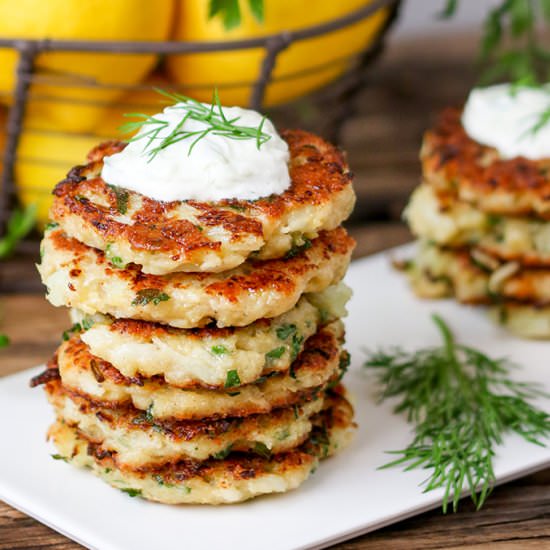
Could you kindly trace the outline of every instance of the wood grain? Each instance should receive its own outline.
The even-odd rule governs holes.
[[[475,41],[471,37],[449,40],[445,36],[441,40],[406,44],[389,51],[385,59],[366,76],[368,84],[356,105],[356,115],[344,129],[343,142],[356,175],[356,183],[359,199],[350,229],[358,241],[356,258],[408,241],[411,235],[403,225],[387,220],[398,220],[408,194],[421,178],[417,158],[421,135],[435,112],[446,104],[459,104],[474,81],[472,63]],[[459,513],[443,515],[438,509],[333,547],[339,550],[412,550],[443,548],[447,549],[500,550],[550,548],[550,469],[496,489],[481,511],[476,512],[468,501],[462,501]],[[1,327],[11,338],[12,346],[0,352],[0,376],[33,366],[46,360],[56,347],[60,334],[69,324],[66,312],[49,306],[41,295],[42,289],[32,264],[39,254],[35,244],[26,254],[0,266],[0,290],[7,293],[17,288],[19,293],[2,297]],[[0,502],[0,550],[74,550],[81,546]],[[301,117],[287,115],[288,124],[307,126],[307,112]],[[377,498],[366,490],[364,499]],[[276,113],[284,121],[284,113]]]

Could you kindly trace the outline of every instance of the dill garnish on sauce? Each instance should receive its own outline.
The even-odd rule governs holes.
[[[424,492],[444,488],[443,512],[447,511],[450,502],[455,512],[463,491],[467,491],[477,508],[481,508],[492,489],[496,478],[493,467],[496,447],[502,443],[504,435],[514,432],[530,443],[545,446],[544,440],[550,435],[550,415],[532,404],[532,399],[547,395],[535,384],[511,380],[509,374],[514,365],[505,359],[492,359],[480,351],[456,342],[451,331],[441,317],[433,315],[433,319],[442,336],[443,345],[408,353],[399,348],[374,352],[368,356],[364,367],[377,370],[377,381],[381,384],[380,399],[398,398],[395,413],[405,413],[408,421],[414,425],[414,439],[406,448],[389,452],[398,457],[381,468],[400,466],[406,471],[420,468],[430,470],[424,484]]]
[[[263,132],[266,116],[262,117],[261,121],[257,127],[246,126],[237,124],[240,117],[227,118],[220,102],[217,90],[214,90],[212,104],[208,105],[181,94],[168,92],[158,88],[152,88],[158,93],[170,99],[176,103],[171,108],[182,110],[182,119],[170,130],[170,122],[157,117],[139,113],[128,113],[123,116],[139,119],[120,126],[120,131],[124,133],[130,133],[140,130],[140,132],[132,137],[127,141],[147,140],[144,150],[151,160],[164,149],[180,141],[187,139],[192,140],[187,152],[189,156],[197,143],[209,134],[220,136],[236,140],[255,140],[258,149],[272,137],[267,133]],[[204,128],[192,130],[185,129],[185,123],[189,120],[204,123]],[[167,136],[163,134],[168,130]]]

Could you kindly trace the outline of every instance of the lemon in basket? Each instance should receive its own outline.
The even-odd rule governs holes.
[[[37,203],[37,219],[38,225],[42,226],[48,221],[48,212],[52,202],[52,191],[55,184],[62,180],[69,170],[76,164],[85,162],[87,153],[98,144],[98,137],[94,135],[85,135],[26,129],[22,132],[17,151],[14,175],[19,199],[24,206]]]
[[[265,105],[273,105],[297,98],[326,84],[338,77],[349,67],[350,57],[364,49],[373,41],[381,30],[389,14],[388,10],[380,10],[366,19],[341,30],[293,44],[279,55],[273,75],[276,81],[268,85],[266,92]],[[252,38],[288,30],[296,30],[319,24],[346,15],[368,3],[364,0],[318,0],[314,2],[297,2],[293,0],[264,0],[265,21],[259,24],[251,13],[247,2],[240,1],[242,20],[239,26],[229,31],[225,30],[221,18],[208,19],[208,1],[178,0],[177,5],[174,39],[178,40],[201,41],[227,41]],[[169,56],[167,60],[167,67],[172,76],[178,83],[188,87],[185,92],[202,101],[211,101],[212,86],[218,86],[222,103],[244,105],[249,102],[251,91],[250,84],[257,79],[265,50],[255,49],[224,52],[214,52]]]
[[[32,102],[27,112],[34,120],[34,127],[59,129],[71,131],[85,131],[96,125],[105,105],[122,95],[121,87],[137,84],[148,74],[157,61],[157,56],[113,53],[47,52],[38,55],[34,64],[39,74],[31,89]],[[140,1],[136,0],[0,0],[0,37],[39,39],[43,38],[99,41],[103,40],[122,41],[134,40],[155,41],[168,39],[173,17],[174,0]],[[0,100],[9,104],[15,83],[15,73],[17,54],[14,50],[0,49]],[[96,84],[109,85],[107,89],[99,89]]]
[[[154,90],[156,88],[170,90],[173,86],[163,74],[159,73],[154,73],[134,90],[127,93],[106,109],[94,130],[97,135],[106,139],[119,139],[124,140],[129,137],[120,133],[119,128],[125,123],[136,118],[129,118],[124,115],[135,113],[142,113],[151,116],[163,110],[171,101]]]

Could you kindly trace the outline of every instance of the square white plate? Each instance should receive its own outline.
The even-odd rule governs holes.
[[[353,263],[346,280],[355,291],[347,323],[348,345],[354,361],[345,382],[355,398],[359,429],[353,445],[340,455],[325,462],[301,488],[287,494],[260,498],[244,504],[216,507],[190,506],[173,507],[146,502],[113,489],[89,473],[50,458],[53,451],[45,441],[45,432],[53,416],[41,391],[28,389],[28,381],[39,369],[0,379],[0,410],[2,441],[9,444],[9,452],[0,452],[0,498],[87,547],[103,550],[165,550],[182,547],[197,549],[236,548],[243,550],[282,550],[323,547],[384,526],[439,505],[441,501],[441,490],[423,494],[419,485],[427,475],[424,471],[403,472],[398,469],[376,470],[389,459],[384,451],[402,448],[410,441],[410,429],[403,418],[392,414],[390,403],[377,404],[367,378],[361,368],[365,348],[398,345],[412,349],[438,343],[439,339],[429,314],[436,311],[446,319],[460,340],[497,356],[508,356],[524,366],[513,374],[522,379],[541,382],[550,390],[548,343],[520,341],[489,322],[482,312],[450,302],[421,302],[414,298],[402,276],[390,268],[387,253]],[[550,465],[550,449],[528,444],[517,437],[509,437],[498,452],[494,470],[500,483]],[[549,402],[540,404],[549,410]]]

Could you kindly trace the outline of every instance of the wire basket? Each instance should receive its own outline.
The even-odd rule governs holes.
[[[335,60],[340,63],[344,61],[349,64],[349,68],[323,100],[337,106],[330,124],[330,131],[324,131],[327,138],[337,141],[340,128],[351,112],[351,101],[364,84],[364,69],[382,50],[386,31],[396,17],[400,0],[375,0],[345,16],[307,28],[249,39],[226,41],[177,42],[99,41],[0,39],[0,48],[14,48],[18,54],[15,87],[13,91],[13,101],[8,114],[6,140],[0,190],[0,235],[4,233],[8,217],[17,200],[15,179],[15,165],[26,111],[29,101],[31,84],[46,84],[58,86],[75,86],[75,79],[68,78],[63,81],[53,75],[37,71],[35,62],[38,55],[45,52],[71,52],[169,55],[214,52],[227,52],[262,48],[264,52],[258,75],[252,82],[236,82],[231,85],[251,86],[249,108],[262,110],[267,85],[276,80],[273,73],[279,54],[295,43],[325,35],[354,25],[372,16],[381,9],[389,10],[385,21],[368,47],[348,58]],[[78,87],[104,88],[109,86],[92,80],[78,80]],[[127,91],[143,90],[143,85],[126,87]],[[306,70],[284,78],[293,78],[307,74]],[[308,71],[321,70],[324,66],[318,64]],[[178,91],[178,85],[170,85],[171,90]],[[204,84],[203,87],[213,89],[213,84]]]

